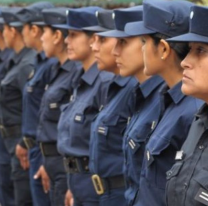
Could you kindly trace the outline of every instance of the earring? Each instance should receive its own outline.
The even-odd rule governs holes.
[[[93,45],[91,43],[90,45],[91,49]]]
[[[164,60],[164,57],[161,57],[161,60]]]

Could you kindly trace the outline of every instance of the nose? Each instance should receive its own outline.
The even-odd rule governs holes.
[[[119,41],[117,40],[114,47],[113,48],[111,53],[113,53],[111,54],[115,56],[115,57],[119,56],[120,52],[118,51],[120,50],[119,47]]]

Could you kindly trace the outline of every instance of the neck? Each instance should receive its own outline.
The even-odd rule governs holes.
[[[176,85],[176,84],[182,80],[182,73],[180,68],[169,68],[169,69],[165,71],[161,74],[159,75],[165,80],[166,84],[170,87],[168,88],[171,88]]]
[[[143,69],[142,70],[138,72],[135,76],[138,80],[140,84],[144,82],[152,76],[148,76],[144,74]]]
[[[35,44],[34,49],[39,53],[43,51],[42,44],[42,42],[41,41],[37,41]]]
[[[18,36],[14,42],[15,42],[13,46],[13,48],[15,52],[15,53],[19,53],[25,46],[25,45],[21,36]]]
[[[58,53],[56,56],[56,57],[59,61],[62,66],[65,62],[66,62],[68,58],[68,54],[65,52],[61,52],[63,53]]]
[[[0,40],[0,50],[3,51],[6,47],[6,46],[3,40]]]
[[[120,73],[120,69],[116,67],[115,66],[114,70],[112,70],[114,74],[119,75]]]
[[[96,61],[93,54],[91,54],[87,57],[89,58],[86,58],[86,59],[82,61],[83,69],[86,71],[90,68],[95,61]]]

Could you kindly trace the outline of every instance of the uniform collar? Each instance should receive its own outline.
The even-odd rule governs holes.
[[[133,77],[123,77],[119,75],[116,75],[113,82],[119,86],[120,87],[125,87],[127,84],[132,78]],[[136,78],[135,81],[136,83]]]
[[[178,83],[173,87],[166,92],[169,93],[170,96],[174,103],[177,104],[186,96],[182,93],[181,89],[182,83],[182,81],[181,81]]]
[[[37,61],[40,62],[41,62],[47,59],[47,58],[44,51],[41,51],[41,52],[37,54]]]
[[[196,116],[196,119],[200,118],[203,122],[207,130],[208,128],[208,107],[207,103],[204,103],[201,108],[200,108],[198,112],[195,116]]]
[[[81,79],[89,85],[93,85],[93,84],[95,81],[100,72],[97,67],[97,64],[95,63],[88,69],[90,70],[88,70],[82,75]]]
[[[30,49],[25,47],[18,53],[14,55],[16,56],[13,57],[13,62],[16,64],[18,64],[20,61]]]
[[[154,89],[165,81],[160,77],[158,76],[154,76],[152,77],[151,77],[148,79],[143,83],[138,86],[140,87],[143,97],[146,98],[154,91],[152,90],[156,90]]]
[[[59,69],[62,69],[69,72],[73,66],[74,65],[74,61],[70,61],[68,58],[62,65],[59,65]]]

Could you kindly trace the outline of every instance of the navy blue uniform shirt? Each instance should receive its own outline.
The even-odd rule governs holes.
[[[72,94],[73,86],[79,78],[82,72],[81,66],[78,62],[67,60],[62,66],[58,62],[53,69],[55,73],[50,83],[51,84],[46,85],[45,90],[46,90],[43,96],[40,109],[40,116],[38,128],[37,133],[37,140],[40,142],[57,142],[57,124],[61,113],[60,106],[69,102],[71,94]]]
[[[208,168],[207,160],[208,156],[208,105],[205,103],[197,114],[192,124],[187,138],[182,147],[180,151],[177,152],[176,158],[176,162],[169,172],[167,172],[167,177],[168,181],[166,187],[167,202],[166,205],[171,206],[201,206],[208,205]]]
[[[157,76],[153,76],[138,86],[135,91],[136,99],[135,108],[135,112],[128,125],[124,135],[123,147],[124,155],[124,172],[127,185],[127,189],[125,193],[125,198],[127,199],[128,205],[132,205],[133,202],[139,188],[139,182],[142,164],[145,145],[148,140],[148,136],[150,133],[152,128],[156,122],[158,122],[160,114],[159,109],[160,111],[159,96],[159,90],[163,87],[164,83],[161,77]]]
[[[2,80],[1,82],[0,105],[2,113],[1,122],[4,126],[8,126],[21,125],[22,121],[22,96],[24,88],[25,85],[30,75],[34,68],[34,60],[36,53],[35,51],[27,48],[23,48],[19,53],[14,55],[12,59],[11,59],[8,67],[9,69],[5,76]]]
[[[135,206],[165,206],[165,193],[166,177],[166,173],[171,167],[174,164],[176,152],[180,149],[187,136],[189,130],[194,117],[194,115],[202,104],[202,101],[196,99],[192,97],[186,96],[181,92],[182,81],[170,89],[164,88],[161,94],[161,107],[160,111],[163,115],[160,121],[155,127],[145,148],[145,152],[143,162],[140,179],[140,184],[141,186],[138,193],[138,200]]]
[[[7,67],[10,60],[13,56],[14,55],[14,51],[10,49],[6,48],[5,50],[1,51],[0,56],[0,79],[1,81],[4,77],[6,73],[8,68]],[[6,164],[10,163],[10,156],[7,151],[4,145],[4,143],[2,139],[2,137],[0,137],[0,164]]]
[[[106,85],[110,83],[111,79],[115,76],[111,73],[98,71],[96,64],[93,64],[82,76],[78,85],[74,90],[72,98],[70,103],[62,108],[62,114],[58,126],[59,135],[58,140],[58,149],[61,154],[67,156],[77,156],[75,157],[89,156],[89,149],[90,133],[91,123],[96,114],[98,113],[100,108],[106,103]]]
[[[129,77],[124,78],[119,76],[117,76],[110,87],[109,93],[115,90],[117,92],[113,98],[98,114],[91,127],[90,152],[90,165],[89,163],[91,173],[95,173],[104,178],[124,174],[122,173],[123,161],[123,153],[122,149],[123,137],[122,131],[123,132],[126,126],[129,117],[133,114],[132,105],[129,104],[129,99],[131,99],[133,95],[133,90],[138,82],[135,78]]]
[[[57,64],[58,60],[54,58],[49,59],[46,57],[44,52],[38,53],[35,59],[35,70],[34,75],[30,81],[28,81],[24,89],[23,102],[23,123],[22,128],[23,136],[29,137],[36,138],[37,127],[38,125],[39,120],[38,115],[43,94],[45,91],[45,86],[50,83],[51,73],[52,67],[56,64]]]

